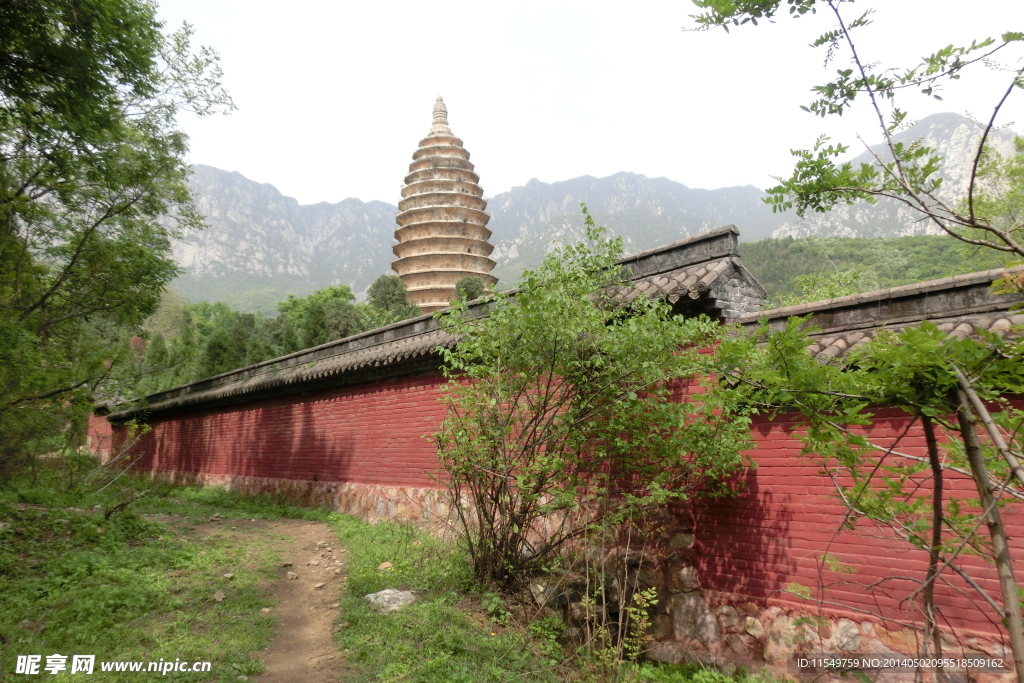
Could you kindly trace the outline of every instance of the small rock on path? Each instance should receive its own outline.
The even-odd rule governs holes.
[[[364,596],[364,599],[377,607],[381,612],[388,613],[398,610],[405,606],[412,604],[416,600],[416,596],[410,591],[403,591],[395,589],[386,589],[375,593]]]

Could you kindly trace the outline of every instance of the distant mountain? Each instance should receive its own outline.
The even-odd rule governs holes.
[[[578,241],[583,235],[584,223],[579,204],[584,202],[597,222],[623,238],[627,252],[640,251],[731,223],[739,226],[746,241],[769,237],[782,222],[761,199],[764,193],[753,186],[733,187],[713,190],[693,189],[665,178],[654,178],[626,172],[599,179],[588,176],[552,183],[534,180],[488,199],[488,211],[493,215],[489,225],[495,250],[492,257],[497,263],[494,273],[505,285],[512,286],[523,269],[536,267],[553,244]]]
[[[397,207],[384,202],[349,199],[333,204],[301,205],[268,184],[257,183],[239,174],[197,164],[191,180],[199,209],[207,218],[208,230],[187,235],[174,245],[174,255],[186,272],[173,286],[189,300],[220,300],[246,311],[276,312],[276,302],[291,294],[303,295],[327,285],[346,284],[359,294],[378,276],[390,270]],[[905,207],[889,203],[843,207],[802,220],[791,213],[775,214],[763,202],[764,192],[752,186],[696,190],[670,180],[623,172],[602,179],[586,176],[550,184],[535,180],[487,199],[497,276],[503,287],[512,287],[523,269],[536,267],[553,244],[575,241],[584,233],[579,203],[585,201],[596,221],[623,238],[628,252],[639,251],[730,223],[739,227],[743,241],[785,236],[828,235],[878,237],[935,233],[934,229]],[[956,114],[939,114],[924,119],[896,137],[903,142],[921,138],[945,156],[943,196],[955,198],[964,194],[979,126]],[[1004,153],[1011,153],[1013,133],[1002,129],[991,136],[994,146]],[[871,161],[866,152],[853,161]]]
[[[282,195],[274,186],[251,181],[240,174],[208,166],[195,165],[191,181],[199,211],[207,218],[208,229],[187,235],[174,245],[174,256],[187,273],[175,281],[173,287],[190,300],[221,300],[243,310],[277,313],[275,303],[290,294],[303,295],[331,284],[348,284],[356,291],[363,291],[376,277],[390,269],[396,207],[383,202],[347,199],[335,204],[300,205],[295,199]]]
[[[785,214],[788,220],[773,232],[773,237],[802,236],[887,237],[934,234],[940,234],[942,230],[930,222],[921,220],[921,215],[906,205],[892,200],[883,199],[874,205],[863,203],[837,206],[828,213],[808,215],[806,220],[798,220],[795,215]],[[908,144],[922,138],[925,145],[937,151],[944,161],[938,174],[945,179],[937,196],[955,205],[967,192],[974,157],[982,130],[981,126],[958,114],[942,113],[930,116],[894,136],[894,141]],[[1004,156],[1013,154],[1014,132],[1005,129],[991,131],[987,144]],[[851,160],[857,169],[863,163],[876,164],[873,154],[867,151]],[[881,144],[871,148],[886,163],[892,158]]]
[[[397,207],[383,202],[348,199],[336,204],[301,205],[268,184],[255,183],[240,174],[197,164],[191,180],[198,207],[210,226],[206,230],[189,234],[174,244],[174,256],[187,272],[172,285],[189,300],[222,300],[239,309],[274,314],[276,302],[291,294],[302,295],[328,285],[345,284],[362,293],[376,277],[390,270]],[[553,242],[576,241],[584,232],[579,203],[586,202],[596,220],[624,238],[627,251],[643,250],[729,223],[742,226],[745,239],[768,237],[781,222],[760,199],[764,193],[751,186],[708,190],[692,189],[665,178],[653,179],[630,173],[620,173],[601,180],[588,176],[551,184],[534,180],[488,199],[497,275],[505,286],[513,286],[523,268],[536,267]]]

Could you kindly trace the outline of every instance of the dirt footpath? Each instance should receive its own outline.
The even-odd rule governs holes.
[[[263,674],[250,678],[267,683],[338,683],[344,672],[343,659],[332,637],[338,614],[337,606],[345,572],[345,556],[327,525],[323,523],[298,520],[264,522],[271,530],[289,537],[282,554],[286,564],[278,569],[279,579],[271,589],[271,595],[278,602],[270,611],[270,615],[278,619],[276,634],[269,648],[257,654],[266,667]]]

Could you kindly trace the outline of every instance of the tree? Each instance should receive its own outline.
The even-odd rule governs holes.
[[[486,293],[486,289],[481,279],[474,276],[467,276],[460,279],[456,284],[455,291],[457,296],[469,302],[482,297]]]
[[[745,462],[739,452],[749,443],[748,421],[733,399],[734,394],[709,380],[703,393],[684,404],[673,400],[674,382],[708,375],[715,354],[705,352],[721,339],[723,327],[704,317],[687,320],[672,316],[667,302],[638,297],[625,304],[619,294],[626,285],[616,261],[621,254],[621,239],[608,240],[587,214],[587,243],[564,247],[550,253],[536,272],[526,272],[514,297],[497,295],[485,316],[472,315],[461,298],[441,318],[441,327],[461,340],[453,350],[441,349],[449,382],[443,389],[448,414],[435,438],[451,500],[467,502],[453,507],[478,580],[509,588],[538,570],[569,541],[587,534],[592,514],[610,522],[625,520],[668,501],[687,498],[703,487],[715,492],[715,484]]]
[[[173,311],[161,310],[148,324],[168,334],[155,333],[142,358],[140,374],[130,394],[142,396],[357,334],[373,326],[377,314],[366,305],[354,303],[355,298],[348,286],[340,285],[317,290],[305,297],[291,295],[279,304],[279,316],[269,319],[236,311],[223,302],[212,303],[204,302],[181,306],[170,301]]]
[[[310,348],[328,342],[332,336],[327,324],[327,314],[323,301],[313,301],[306,307],[303,325],[303,333],[302,337],[304,348]]]
[[[928,323],[893,338],[884,334],[852,355],[851,364],[838,371],[812,367],[804,351],[808,339],[800,339],[791,321],[788,340],[762,329],[761,336],[769,338],[762,351],[773,357],[756,368],[739,363],[728,370],[770,409],[796,409],[808,423],[807,451],[831,454],[834,468],[844,469],[856,484],[853,491],[838,490],[853,513],[890,525],[907,541],[930,552],[923,591],[927,641],[942,649],[931,588],[954,560],[940,561],[945,552],[944,533],[962,537],[965,548],[981,525],[989,528],[990,544],[983,554],[998,567],[1003,606],[984,596],[1006,625],[1019,681],[1024,682],[1024,633],[1018,592],[998,509],[999,499],[1013,483],[1024,484],[1024,476],[1009,475],[997,486],[989,476],[997,462],[984,453],[996,454],[1013,472],[1017,456],[1006,443],[1018,434],[1020,414],[1003,405],[1001,429],[979,396],[994,400],[1020,390],[1021,349],[984,334],[980,343],[947,339]],[[870,150],[876,162],[858,167],[836,161],[849,147],[820,137],[812,150],[793,150],[797,163],[791,176],[767,191],[772,209],[825,212],[842,203],[888,199],[905,205],[936,227],[963,242],[1024,258],[1023,224],[1017,211],[1024,186],[1018,173],[1024,158],[997,160],[986,145],[1002,107],[1013,92],[1024,88],[1024,67],[999,67],[992,58],[999,50],[1005,54],[1024,41],[1024,32],[1006,32],[1000,40],[988,39],[940,49],[912,68],[894,69],[871,63],[854,41],[855,31],[871,23],[872,9],[851,18],[844,13],[851,3],[833,0],[693,0],[705,12],[694,17],[701,28],[737,26],[775,18],[785,4],[793,17],[805,17],[823,6],[837,23],[812,44],[825,50],[826,66],[846,50],[850,59],[849,68],[839,68],[835,80],[812,88],[818,97],[803,109],[818,116],[837,115],[866,99],[884,137],[883,153]],[[967,68],[981,62],[1007,72],[1006,87],[997,95],[976,147],[966,194],[952,199],[941,194],[940,157],[920,141],[907,145],[893,140],[908,114],[895,103],[909,89],[934,98],[943,83],[960,78]],[[926,433],[932,477],[930,536],[919,535],[920,520],[914,520],[927,494],[906,492],[899,479],[892,483],[884,476],[883,461],[892,454],[847,432],[846,425],[863,423],[872,405],[896,404],[921,421]],[[974,480],[978,494],[973,514],[963,516],[961,501],[943,502],[943,467],[933,429],[936,422],[957,433],[964,467],[958,469]],[[1024,278],[1010,273],[1002,288],[1024,292]],[[873,482],[878,473],[894,494],[887,500]],[[990,442],[979,440],[978,424],[984,425]],[[742,352],[757,355],[749,345]],[[867,463],[866,454],[880,454]],[[866,504],[881,502],[874,510]]]
[[[985,200],[979,171],[987,154],[989,137],[1002,107],[1013,92],[1024,88],[1024,67],[1000,67],[993,61],[1024,41],[1024,32],[1005,32],[999,40],[989,38],[961,46],[947,45],[910,68],[888,68],[872,62],[854,40],[856,30],[872,23],[873,10],[862,11],[852,18],[844,12],[853,3],[835,0],[694,0],[694,4],[706,11],[694,17],[701,28],[738,26],[772,20],[786,7],[792,17],[805,17],[824,7],[837,24],[815,40],[812,46],[825,49],[826,66],[846,51],[850,59],[849,67],[840,67],[834,80],[812,88],[818,97],[802,109],[818,116],[839,115],[865,99],[876,117],[884,142],[884,154],[870,150],[876,162],[855,167],[835,161],[850,148],[845,144],[830,144],[826,135],[819,138],[812,150],[793,150],[797,163],[791,176],[767,191],[774,211],[795,208],[802,217],[807,211],[824,212],[841,203],[872,202],[885,197],[913,209],[934,226],[966,243],[983,246],[1024,258],[1024,222],[1005,222]],[[939,90],[946,82],[959,79],[968,68],[979,63],[998,67],[1007,73],[1005,88],[994,95],[991,114],[985,123],[975,151],[967,192],[962,202],[941,196],[942,179],[938,175],[941,159],[935,151],[918,142],[907,145],[894,141],[894,135],[907,121],[907,111],[897,105],[897,99],[913,89],[926,96],[940,99]]]
[[[327,329],[331,332],[331,339],[342,339],[362,332],[371,328],[371,321],[365,305],[356,305],[352,303],[338,300],[332,300],[324,304]]]
[[[216,375],[244,366],[247,358],[247,350],[256,332],[256,317],[251,314],[241,314],[232,310],[222,303],[216,305],[218,315],[212,318],[210,328],[206,335],[206,341],[202,346],[197,369],[193,376],[193,380]]]
[[[366,307],[354,304],[355,297],[347,285],[339,285],[318,290],[303,298],[292,295],[278,305],[283,342],[281,351],[288,353],[322,344],[332,340],[344,338],[365,330],[372,326]]]
[[[782,297],[777,303],[781,307],[825,300],[855,294],[863,290],[859,287],[865,278],[864,274],[857,270],[846,270],[842,271],[834,270],[797,276],[793,281],[794,286],[798,290],[798,294],[788,297]]]
[[[1016,235],[1024,231],[1024,138],[1016,137],[1014,141],[1016,154],[1008,158],[986,151],[981,158],[977,174],[977,193],[973,198],[974,209],[978,214],[992,217],[993,224],[999,229],[1009,234]],[[1024,272],[1005,273],[999,292],[1003,293],[1014,292],[1024,292]]]
[[[4,389],[0,405],[0,467],[54,445],[48,442],[91,408],[92,396],[117,393],[116,370],[131,359],[124,342],[156,308],[162,288],[178,273],[170,254],[170,240],[181,227],[201,227],[187,185],[186,138],[174,124],[184,110],[203,115],[233,107],[220,86],[216,55],[205,48],[193,55],[188,44],[192,31],[187,25],[171,36],[162,35],[151,4],[137,0],[58,1],[47,3],[29,0],[0,7],[4,30],[0,42],[0,336],[3,340],[0,374]],[[170,213],[178,220],[170,227],[160,218]]]
[[[420,309],[407,301],[407,289],[400,277],[393,275],[382,275],[373,282],[368,289],[368,300],[370,305],[377,313],[376,325],[383,325],[416,316],[421,314]]]

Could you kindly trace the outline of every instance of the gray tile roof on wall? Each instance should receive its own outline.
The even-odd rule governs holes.
[[[963,338],[977,335],[977,330],[983,330],[1003,336],[1014,326],[1024,325],[1024,314],[1013,314],[1008,313],[1001,315],[988,315],[982,314],[935,319],[931,320],[943,332],[952,337]],[[814,342],[807,350],[812,356],[823,359],[840,358],[856,347],[871,341],[881,328],[896,332],[921,323],[913,323],[860,330],[853,330],[845,333],[811,335]]]
[[[1008,269],[996,269],[782,308],[742,316],[737,322],[750,331],[765,320],[772,329],[779,329],[793,316],[809,316],[808,324],[822,329],[810,335],[814,343],[808,347],[808,352],[822,360],[842,357],[852,349],[868,342],[882,329],[898,332],[928,319],[949,335],[961,338],[977,334],[977,330],[985,330],[1003,336],[1012,326],[1024,325],[1024,313],[1010,312],[1011,305],[1022,300],[1018,294],[993,294],[990,286],[1006,272],[1021,272],[1022,266]]]
[[[117,422],[268,398],[440,370],[439,347],[453,347],[457,339],[440,329],[438,320],[428,314],[148,396],[145,405],[111,406],[110,420]],[[811,323],[821,328],[808,351],[822,358],[838,357],[872,337],[879,328],[897,329],[929,319],[952,334],[971,334],[975,327],[996,331],[1024,322],[1022,315],[1010,315],[1007,310],[1021,297],[1014,295],[993,296],[988,286],[1005,272],[1000,269],[744,315],[736,320],[750,330],[763,319],[776,329],[794,315],[811,315]],[[643,295],[670,299],[699,298],[729,278],[740,277],[762,297],[764,291],[735,255],[737,230],[731,226],[623,259],[622,264],[633,274],[635,286],[626,296]],[[485,315],[488,304],[482,301],[471,305],[471,314]]]
[[[438,371],[440,364],[439,347],[453,347],[456,340],[442,329],[431,313],[285,356],[262,362],[148,396],[144,405],[109,406],[111,421],[124,421],[138,417],[152,417],[163,413],[178,412],[332,387],[422,371]],[[738,231],[733,225],[626,257],[619,262],[629,274],[655,296],[666,295],[652,281],[694,285],[715,280],[708,273],[723,273],[742,267],[736,255]],[[471,313],[485,315],[488,303],[471,304]]]

